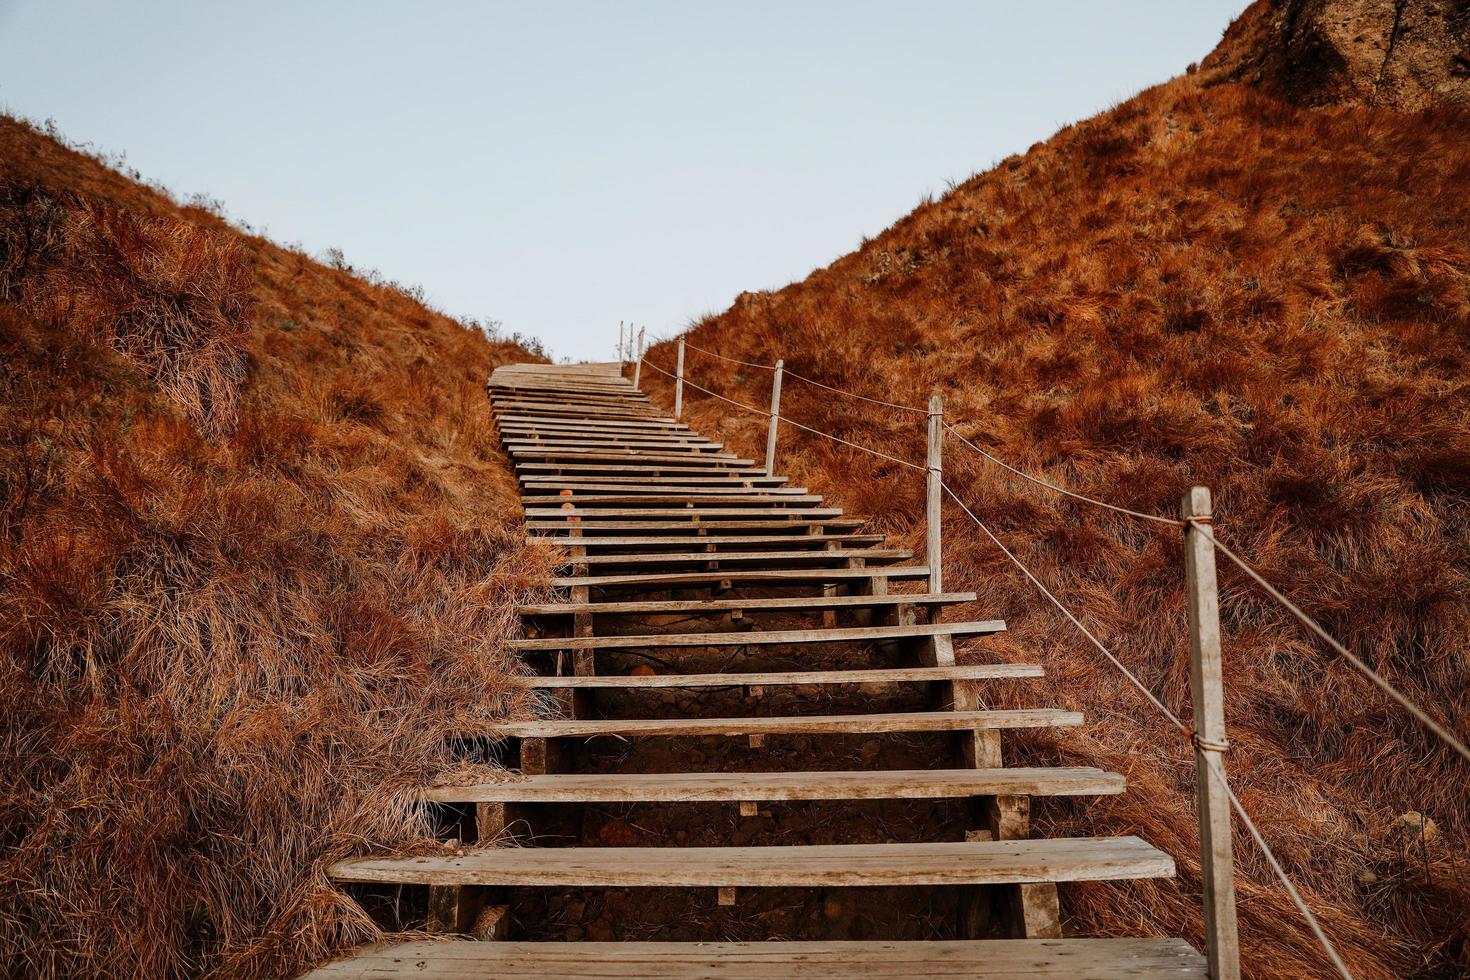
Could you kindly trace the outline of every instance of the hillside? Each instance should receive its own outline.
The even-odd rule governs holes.
[[[527,710],[519,695],[502,688],[514,600],[536,591],[548,573],[548,556],[524,538],[513,482],[489,427],[484,381],[497,364],[536,358],[525,349],[425,308],[412,290],[321,264],[170,199],[15,120],[0,117],[0,719],[0,972],[7,976],[281,976],[377,933],[362,911],[328,884],[320,868],[366,839],[382,847],[424,843],[430,830],[410,791],[450,764],[444,735]]]
[[[1281,52],[1314,16],[1326,22],[1343,4],[1257,3],[1209,61],[958,185],[848,255],[779,292],[749,294],[688,330],[690,343],[761,365],[775,362],[826,385],[915,406],[937,387],[961,433],[1017,467],[1130,508],[1173,516],[1191,483],[1214,488],[1217,532],[1377,669],[1457,731],[1470,732],[1470,667],[1462,646],[1470,623],[1470,251],[1470,112],[1430,84],[1409,113],[1351,87],[1287,85],[1269,67],[1304,62]],[[1463,976],[1470,968],[1465,840],[1470,803],[1465,767],[1232,569],[1221,566],[1233,785],[1359,977]],[[946,586],[976,590],[982,598],[955,618],[1005,617],[1012,629],[1005,659],[1041,658],[1060,698],[1089,716],[1082,732],[1023,740],[1035,764],[1091,765],[1128,773],[1130,793],[1089,804],[1049,803],[1037,818],[1051,835],[1139,833],[1180,860],[1175,882],[1076,887],[1064,903],[1069,928],[1083,934],[1201,935],[1191,756],[1147,704],[953,507],[946,508]],[[945,474],[960,495],[1170,706],[1188,713],[1188,662],[1178,533],[1063,500],[1007,474],[949,439]],[[779,469],[920,548],[923,487],[917,474],[785,426]],[[1252,975],[1331,975],[1315,942],[1245,835],[1237,833],[1243,954]],[[924,459],[923,420],[787,379],[782,416],[913,461]],[[766,421],[686,389],[685,414],[698,428],[760,457]],[[688,352],[688,377],[734,400],[765,406],[770,375]],[[669,404],[668,378],[645,368],[644,387]],[[662,343],[648,359],[673,371],[674,345]],[[1411,811],[1434,822],[1418,836]]]

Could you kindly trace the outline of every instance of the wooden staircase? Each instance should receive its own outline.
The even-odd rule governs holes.
[[[957,664],[954,642],[1004,632],[1003,621],[942,622],[944,608],[975,600],[973,593],[925,593],[930,571],[809,493],[663,414],[612,365],[502,366],[489,381],[496,422],[519,476],[529,528],[558,538],[567,551],[565,573],[553,580],[568,601],[522,607],[529,637],[517,644],[534,671],[514,682],[545,693],[546,717],[501,726],[517,776],[491,782],[430,788],[424,798],[459,814],[463,848],[439,856],[347,859],[330,869],[338,882],[429,886],[430,929],[495,941],[415,942],[369,949],[315,971],[313,977],[460,976],[489,977],[569,976],[588,977],[1206,976],[1203,958],[1180,939],[1063,939],[1056,887],[1067,882],[1165,877],[1174,873],[1173,859],[1137,838],[1029,839],[1031,798],[1122,793],[1124,777],[1092,768],[1005,768],[1001,735],[1006,729],[1080,725],[1080,714],[1046,707],[987,709],[986,686],[1042,677],[1036,664]],[[857,890],[916,886],[956,889],[955,915],[945,938],[899,941],[676,942],[520,941],[515,902],[530,889],[713,889],[718,906],[738,906],[746,889]],[[770,816],[764,805],[959,800],[966,825],[930,840],[639,846],[539,846],[538,831],[557,807],[738,805],[741,817]],[[863,762],[882,758],[881,738],[936,739],[939,750],[906,767],[766,771],[765,739],[863,740]],[[599,769],[595,746],[615,739],[642,746],[660,738],[706,746],[725,771]],[[674,691],[715,699],[692,711]],[[867,708],[885,697],[899,703],[879,712]],[[728,772],[741,751],[755,763]],[[815,697],[823,711],[804,710],[802,696]]]

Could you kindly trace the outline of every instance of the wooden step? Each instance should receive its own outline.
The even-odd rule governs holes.
[[[660,520],[706,518],[723,519],[742,518],[763,519],[837,518],[845,513],[839,508],[824,508],[773,501],[764,507],[692,507],[685,509],[674,507],[618,507],[596,508],[575,507],[567,508],[526,506],[525,511],[528,519],[577,517],[584,523],[598,523],[615,519],[625,521],[639,519],[647,521]]]
[[[816,528],[841,529],[856,529],[864,526],[861,520],[838,518],[822,518],[814,519],[798,516],[764,520],[754,518],[713,520],[701,519],[678,521],[645,520],[641,521],[626,520],[618,521],[604,520],[570,523],[565,518],[528,520],[525,525],[529,530],[544,532],[575,532],[584,536],[601,531],[635,530],[640,532],[661,531],[676,531],[683,534],[697,528],[712,530],[766,530]]]
[[[562,564],[597,565],[650,565],[719,562],[722,567],[731,563],[757,563],[787,562],[798,565],[820,563],[845,562],[858,558],[872,565],[881,565],[913,558],[912,552],[906,549],[888,549],[870,548],[796,551],[741,551],[633,554],[605,554],[565,558]]]
[[[538,638],[512,640],[513,648],[524,651],[585,649],[666,648],[836,642],[877,642],[937,636],[965,637],[995,634],[1007,630],[1003,620],[952,623],[759,631],[682,633],[664,634]]]
[[[674,493],[631,493],[625,490],[619,493],[587,493],[577,492],[564,497],[550,495],[522,496],[521,501],[530,515],[534,508],[555,501],[559,506],[571,502],[578,511],[594,506],[599,514],[618,505],[635,505],[641,510],[644,505],[679,505],[678,513],[687,513],[686,507],[708,511],[712,507],[742,507],[747,508],[770,507],[799,508],[803,505],[816,505],[822,503],[823,496],[807,494],[774,494],[767,492],[740,494],[712,494],[676,489]]]
[[[739,488],[758,488],[766,486],[786,486],[791,478],[784,476],[752,476],[663,476],[658,478],[657,486],[692,486],[698,488],[732,487]],[[533,473],[520,475],[519,479],[525,488],[542,488],[553,489],[563,485],[573,485],[594,480],[596,486],[641,486],[649,483],[647,476],[613,476],[587,475],[575,476]]]
[[[521,501],[545,502],[547,496],[561,496],[565,490],[571,492],[565,496],[575,502],[588,492],[612,492],[622,494],[658,495],[679,494],[693,495],[691,499],[699,497],[719,497],[732,499],[781,495],[788,496],[803,496],[809,494],[805,487],[757,487],[739,484],[723,485],[649,483],[646,479],[633,483],[569,481],[564,478],[556,482],[537,482],[525,484]]]
[[[728,569],[717,571],[661,572],[555,577],[551,581],[552,587],[641,588],[660,588],[668,586],[691,586],[712,585],[727,581],[731,583],[835,583],[869,579],[877,577],[892,580],[928,579],[928,566],[876,566],[871,568],[801,569]]]
[[[689,465],[693,466],[720,465],[731,467],[741,467],[753,465],[753,460],[740,458],[727,453],[713,453],[691,452],[680,453],[645,450],[614,451],[599,449],[569,449],[538,449],[514,450],[509,453],[515,460],[563,460],[572,462],[600,461],[629,463],[656,462],[673,465]]]
[[[369,947],[312,971],[304,980],[388,980],[395,977],[477,980],[540,980],[553,977],[581,980],[863,980],[912,980],[916,978],[1025,978],[1029,980],[1121,980],[1125,978],[1169,977],[1173,980],[1207,980],[1206,960],[1182,939],[1118,939],[999,939],[893,942],[867,941],[662,942],[527,942],[419,941]]]
[[[624,430],[647,431],[669,431],[686,432],[691,431],[688,426],[670,419],[636,419],[616,421],[602,420],[568,420],[508,413],[495,415],[495,423],[497,427],[506,424],[534,425],[549,424],[558,424],[573,426],[582,431],[613,431]]]
[[[669,535],[665,536],[643,535],[621,536],[558,536],[553,539],[556,544],[565,547],[582,547],[591,549],[612,548],[670,548],[684,551],[697,546],[712,546],[717,549],[714,554],[722,555],[740,552],[717,550],[729,546],[760,546],[781,545],[791,549],[824,548],[833,542],[848,545],[882,545],[886,539],[884,535],[847,533],[814,535],[803,533],[790,533],[778,535]]]
[[[490,847],[455,855],[348,859],[330,866],[328,875],[341,881],[425,884],[555,887],[791,887],[963,885],[1160,878],[1174,875],[1173,859],[1136,837],[922,843],[712,847]]]
[[[548,438],[525,439],[502,438],[502,447],[513,454],[526,449],[542,448],[639,450],[646,449],[665,451],[715,452],[725,447],[722,443],[686,440],[675,441],[636,439]]]
[[[540,463],[518,463],[516,469],[523,479],[528,475],[542,473],[549,475],[585,474],[608,475],[626,474],[661,476],[716,476],[737,478],[748,477],[764,477],[764,470],[734,467],[670,466],[653,463],[622,465],[544,462]]]
[[[515,675],[506,679],[511,686],[532,689],[621,689],[625,690],[748,686],[759,687],[892,683],[928,683],[942,681],[1031,678],[1043,676],[1043,670],[1038,664],[1003,664],[889,668],[870,668],[818,671],[762,671],[742,673],[691,674],[671,673],[648,675]]]
[[[522,617],[567,616],[583,613],[602,615],[650,615],[692,613],[720,614],[730,612],[798,612],[849,609],[881,609],[904,605],[930,609],[976,601],[977,595],[971,592],[880,595],[736,598],[723,598],[676,600],[657,600],[573,603],[531,604],[518,607],[517,611]]]
[[[623,737],[658,736],[743,736],[755,734],[867,734],[991,730],[1021,728],[1070,727],[1082,724],[1082,714],[1059,709],[1005,709],[970,711],[906,712],[871,714],[758,717],[742,718],[598,719],[540,719],[496,725],[496,735],[525,738],[590,737],[612,735]]]
[[[755,773],[751,772],[530,775],[502,781],[430,788],[423,796],[427,801],[443,803],[509,802],[560,803],[713,802],[888,799],[936,799],[1002,795],[1065,796],[1115,795],[1126,791],[1124,776],[1090,767],[1069,768],[1019,768]]]

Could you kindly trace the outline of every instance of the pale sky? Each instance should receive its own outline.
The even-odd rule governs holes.
[[[555,355],[587,360],[611,356],[620,320],[634,320],[667,337],[704,313],[723,310],[740,291],[780,287],[850,251],[912,209],[920,199],[1182,70],[1209,52],[1245,0],[1137,0],[1133,2],[692,2],[413,2],[0,0],[0,108],[38,121],[51,118],[71,140],[126,155],[128,164],[183,197],[199,192],[223,200],[230,215],[315,255],[337,246],[351,263],[424,288],[434,305],[541,338]]]

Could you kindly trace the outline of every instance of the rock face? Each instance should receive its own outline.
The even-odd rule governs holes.
[[[1251,81],[1301,105],[1364,103],[1413,112],[1444,104],[1470,107],[1470,0],[1257,0],[1232,24],[1219,46],[1201,67],[1221,77]]]

